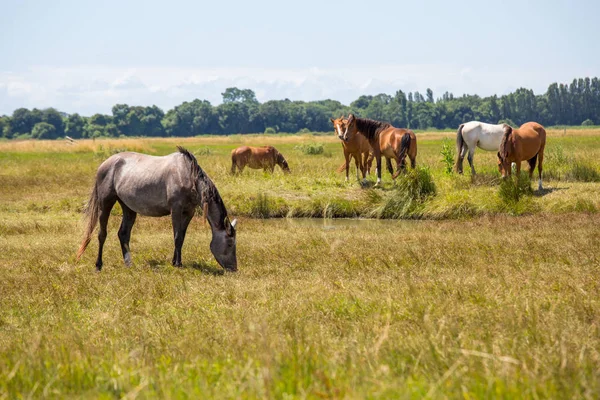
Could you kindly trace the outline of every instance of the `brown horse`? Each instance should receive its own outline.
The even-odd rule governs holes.
[[[521,162],[527,160],[529,164],[529,177],[532,178],[537,160],[538,165],[539,181],[538,190],[542,190],[542,181],[543,157],[546,140],[546,132],[543,126],[535,122],[527,122],[518,129],[514,129],[508,125],[504,124],[504,133],[497,156],[498,156],[498,166],[503,178],[511,175],[511,164],[516,162],[516,170],[517,176],[520,174]]]
[[[358,132],[367,138],[372,149],[377,163],[377,181],[376,185],[381,184],[381,156],[386,157],[388,170],[392,174],[392,178],[396,179],[399,173],[406,169],[405,159],[407,154],[411,161],[411,167],[414,168],[416,164],[417,146],[416,136],[413,131],[402,128],[395,128],[391,124],[370,119],[358,118],[350,114],[347,121],[346,129],[342,138],[345,141]],[[397,164],[397,172],[393,173],[390,159],[395,159]]]
[[[235,175],[237,166],[237,168],[240,174],[246,166],[253,169],[262,169],[266,172],[267,171],[273,172],[275,165],[279,165],[282,170],[286,173],[291,173],[287,162],[281,153],[271,146],[254,147],[246,146],[242,146],[232,150],[231,155],[232,162],[231,173]]]
[[[372,151],[368,141],[363,135],[355,134],[351,136],[347,141],[343,141],[343,132],[345,131],[347,121],[342,117],[336,119],[329,118],[333,124],[335,132],[340,140],[342,140],[342,145],[345,159],[345,163],[337,170],[341,172],[345,167],[346,171],[346,181],[350,180],[349,179],[350,158],[354,158],[355,162],[357,179],[359,179],[359,169],[364,180],[366,178],[366,174],[370,173],[373,157]]]

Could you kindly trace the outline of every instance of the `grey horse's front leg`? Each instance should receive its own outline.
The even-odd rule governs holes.
[[[174,253],[172,261],[172,265],[178,267],[182,267],[182,261],[181,252],[187,229],[187,228],[193,217],[195,211],[186,211],[179,208],[174,208],[171,212],[174,237],[174,242],[175,246]]]

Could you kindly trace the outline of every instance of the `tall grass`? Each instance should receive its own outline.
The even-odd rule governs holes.
[[[425,202],[436,194],[436,187],[429,169],[419,167],[410,170],[405,174],[398,177],[394,190],[392,195],[388,197],[387,201],[372,211],[373,215],[379,218],[412,218],[421,217],[422,207]]]

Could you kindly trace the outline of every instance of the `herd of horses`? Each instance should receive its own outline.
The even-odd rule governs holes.
[[[137,214],[155,217],[171,215],[175,247],[172,262],[174,266],[182,266],[181,252],[187,229],[196,211],[200,206],[213,234],[209,249],[223,269],[237,271],[236,240],[236,220],[230,221],[223,200],[211,179],[205,174],[192,153],[178,145],[178,152],[160,157],[131,152],[116,153],[103,162],[98,169],[91,196],[85,208],[87,223],[83,240],[77,253],[78,261],[91,240],[92,233],[99,222],[97,268],[99,272],[103,265],[102,255],[107,233],[108,220],[113,207],[118,201],[123,211],[123,218],[118,232],[124,263],[131,266],[130,236]],[[351,114],[346,118],[331,119],[335,133],[342,143],[345,160],[346,180],[349,179],[350,160],[355,159],[357,178],[365,180],[375,158],[376,164],[377,187],[381,182],[381,167],[382,157],[386,158],[386,166],[394,181],[406,168],[406,157],[410,158],[411,168],[416,167],[417,145],[416,135],[409,129],[395,127],[388,123],[357,117]],[[463,161],[466,153],[471,170],[474,175],[474,152],[477,147],[487,151],[497,151],[498,166],[503,178],[511,175],[512,163],[516,163],[516,173],[520,173],[521,161],[528,161],[530,179],[537,163],[539,178],[538,188],[542,191],[542,170],[546,133],[542,125],[530,121],[517,128],[504,124],[495,125],[473,121],[459,126],[456,141],[458,156],[455,166],[458,173],[463,173]],[[276,164],[286,173],[290,173],[289,165],[283,155],[272,146],[257,147],[243,146],[231,151],[231,174],[241,173],[245,167],[273,172]],[[396,173],[392,166],[392,158],[396,164]]]

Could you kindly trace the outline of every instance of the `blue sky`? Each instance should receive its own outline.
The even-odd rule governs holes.
[[[393,93],[397,90],[424,92],[429,86],[437,97],[445,91],[485,95],[507,93],[519,87],[531,88],[541,94],[552,81],[567,82],[576,77],[600,76],[600,2],[596,1],[417,1],[393,1],[331,2],[310,0],[301,2],[269,1],[120,1],[32,1],[0,0],[2,10],[0,44],[0,114],[10,114],[17,107],[40,108],[53,106],[63,111],[90,115],[96,112],[109,113],[113,104],[157,105],[166,110],[184,101],[200,98],[219,104],[222,90],[230,86],[254,89],[260,101],[285,98],[302,100],[337,99],[347,104],[362,94]]]

